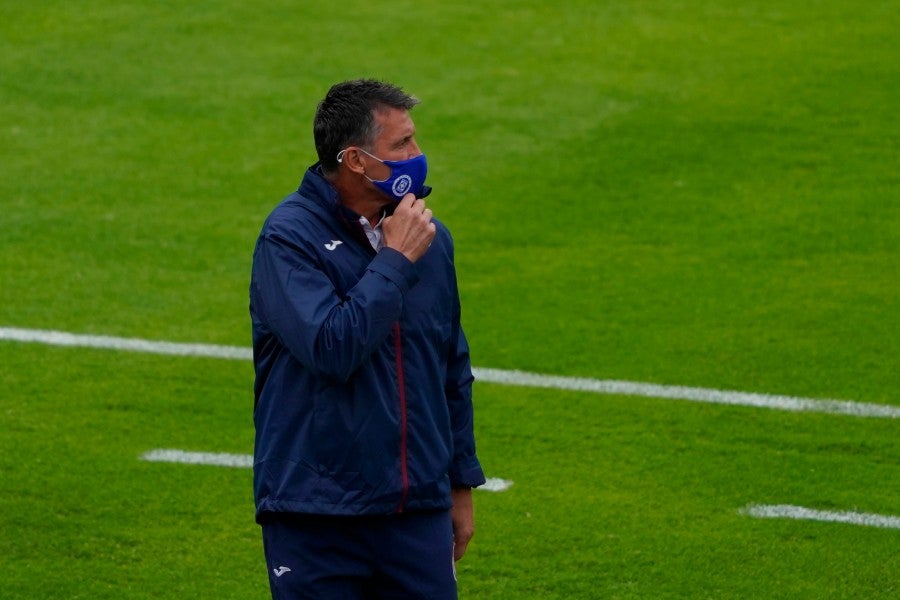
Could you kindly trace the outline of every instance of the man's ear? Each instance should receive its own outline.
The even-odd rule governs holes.
[[[345,150],[342,156],[341,164],[347,167],[351,171],[358,174],[365,174],[365,166],[363,163],[363,153],[354,147],[352,147]]]

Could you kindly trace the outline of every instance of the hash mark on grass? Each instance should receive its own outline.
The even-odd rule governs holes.
[[[253,464],[253,455],[222,453],[198,452],[175,449],[154,449],[143,454],[140,459],[151,462],[162,462],[240,468],[251,468]],[[513,485],[513,481],[497,478],[488,478],[486,483],[476,489],[493,492],[503,492]]]
[[[866,417],[900,419],[900,407],[888,405],[841,400],[808,398],[694,387],[636,382],[547,375],[513,370],[504,370],[475,367],[473,371],[478,381],[504,385],[544,388],[612,395],[633,396],[751,407],[797,412],[811,412]],[[74,347],[84,347],[183,356],[189,356],[235,360],[252,360],[252,348],[234,346],[156,341],[132,338],[75,334],[58,331],[0,327],[0,340]]]
[[[162,462],[240,468],[251,468],[253,464],[253,459],[252,455],[187,451],[175,449],[155,449],[142,454],[141,459],[150,462]]]
[[[744,508],[741,512],[755,518],[808,520],[835,523],[841,523],[872,527],[895,529],[900,529],[900,517],[852,511],[826,511],[791,505],[750,505]]]

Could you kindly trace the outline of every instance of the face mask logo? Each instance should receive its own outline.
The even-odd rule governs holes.
[[[362,152],[391,168],[391,175],[385,180],[374,180],[366,176],[372,183],[387,195],[396,201],[400,201],[404,195],[411,192],[418,198],[425,197],[430,190],[424,184],[427,174],[427,161],[423,153],[411,159],[400,161],[393,161],[383,160],[360,148]],[[342,150],[337,156],[338,163],[342,161],[343,155],[346,150]]]
[[[412,178],[408,175],[402,175],[393,182],[391,190],[394,195],[402,198],[412,186]]]

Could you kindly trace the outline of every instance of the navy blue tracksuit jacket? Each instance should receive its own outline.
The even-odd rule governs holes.
[[[262,228],[254,253],[250,293],[255,371],[255,414],[254,490],[258,520],[272,512],[342,515],[380,514],[450,508],[450,486],[480,486],[485,480],[475,452],[471,390],[473,380],[467,342],[460,325],[460,311],[451,235],[437,220],[437,233],[427,253],[415,265],[390,247],[375,253],[358,223],[358,216],[339,204],[336,192],[315,165],[307,171],[298,191],[288,196],[274,209]]]

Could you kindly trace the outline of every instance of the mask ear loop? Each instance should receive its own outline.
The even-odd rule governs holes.
[[[345,148],[338,152],[336,159],[338,163],[342,163],[344,155],[349,148]],[[357,148],[359,150],[383,164],[387,164],[383,160],[375,156],[362,148]],[[369,178],[364,172],[363,174],[369,181],[376,182],[376,181],[380,183],[389,180],[390,176],[383,180],[376,180]],[[391,168],[391,173],[393,173],[393,168]]]
[[[382,159],[369,152],[363,148],[359,147],[358,150],[386,166],[390,169],[390,173],[386,179],[380,180],[376,180],[369,177],[364,172],[364,175],[369,181],[382,183],[389,180],[393,174],[393,166],[389,165]]]

